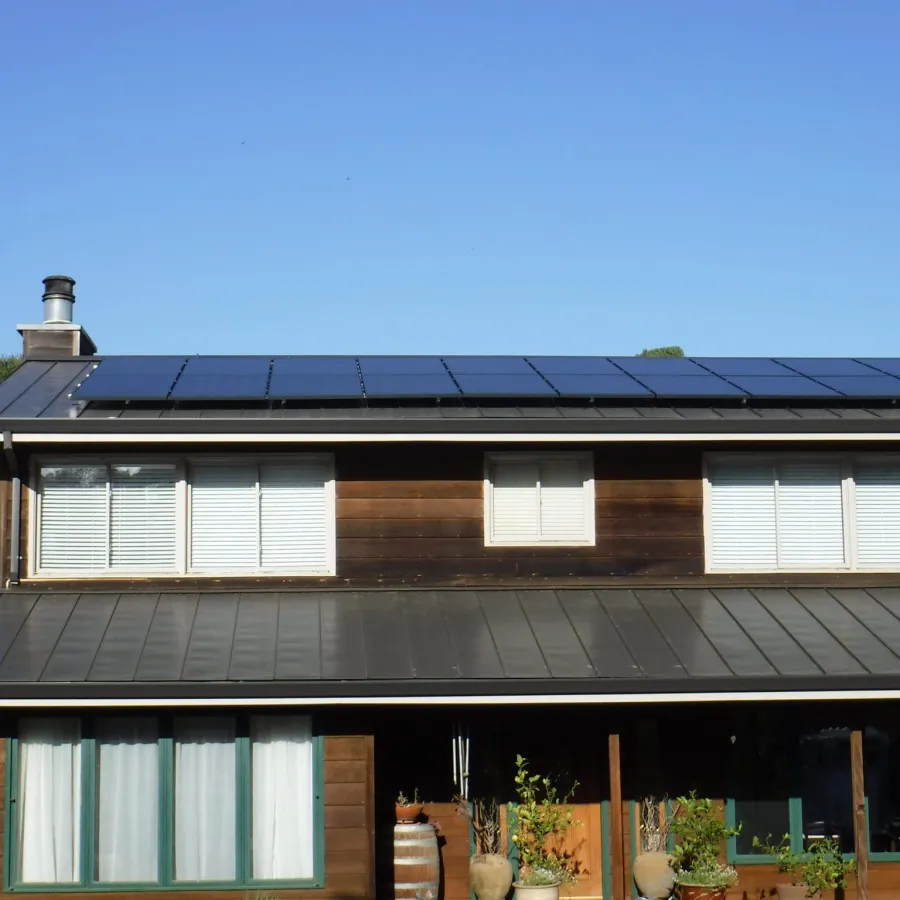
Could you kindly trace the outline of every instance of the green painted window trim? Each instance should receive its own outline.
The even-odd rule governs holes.
[[[507,802],[507,845],[508,857],[512,865],[514,881],[518,881],[520,868],[519,848],[513,838],[517,825],[518,818],[517,811],[518,804],[514,802]]]
[[[601,803],[601,872],[602,894],[605,899],[611,897],[611,871],[610,814],[610,801],[604,799]]]
[[[80,883],[72,884],[18,882],[17,809],[19,750],[17,738],[6,738],[6,754],[3,882],[5,891],[20,893],[93,893],[268,889],[319,889],[325,887],[324,793],[324,738],[317,734],[313,718],[313,767],[314,789],[313,828],[313,877],[306,879],[261,880],[250,877],[251,855],[251,831],[250,816],[252,783],[250,765],[249,714],[235,715],[237,730],[235,760],[236,772],[236,878],[232,881],[183,882],[174,880],[173,853],[174,818],[174,746],[171,734],[172,717],[155,717],[161,728],[157,741],[159,769],[158,883],[127,882],[123,883],[94,881],[96,842],[96,742],[92,730],[93,718],[81,718],[81,779],[82,783]]]
[[[789,807],[789,825],[791,836],[791,847],[794,852],[802,852],[804,843],[802,819],[802,798],[792,797],[788,799]],[[732,837],[727,839],[727,860],[729,864],[750,865],[773,865],[776,861],[774,856],[759,854],[737,854],[736,849],[736,838]],[[900,862],[900,852],[876,852],[869,849],[869,860],[885,862]],[[729,798],[726,802],[726,824],[732,828],[736,823],[735,800]],[[870,837],[869,814],[869,801],[867,796],[865,802],[866,824],[866,833]],[[856,853],[848,852],[843,855],[849,859],[855,859]]]

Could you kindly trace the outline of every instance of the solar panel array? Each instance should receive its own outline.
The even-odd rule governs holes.
[[[513,356],[312,356],[286,357],[212,356],[132,356],[104,358],[72,392],[74,399],[97,401],[276,401],[504,398],[667,399],[900,399],[900,359],[788,358],[692,358]]]

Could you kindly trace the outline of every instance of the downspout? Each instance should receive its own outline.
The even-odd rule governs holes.
[[[11,505],[10,564],[8,584],[12,586],[19,584],[20,570],[20,537],[21,515],[21,491],[22,487],[20,469],[13,445],[11,432],[5,431],[3,435],[3,453],[12,477]]]

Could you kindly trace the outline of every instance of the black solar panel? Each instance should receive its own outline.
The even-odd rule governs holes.
[[[606,358],[600,357],[528,357],[528,361],[544,376],[555,375],[622,375],[621,370]]]
[[[900,398],[900,378],[874,373],[872,376],[820,376],[816,379],[823,384],[852,398],[879,398],[883,397],[892,398]]]
[[[196,401],[208,399],[236,400],[241,399],[264,400],[267,395],[268,370],[264,373],[248,374],[236,374],[223,372],[211,374],[182,374],[170,392],[170,398],[174,400],[187,400]]]
[[[113,357],[104,359],[89,374],[72,394],[73,398],[87,400],[111,400],[124,399],[165,400],[175,380],[185,363],[185,357]]]
[[[794,370],[804,375],[813,377],[824,376],[863,376],[875,374],[872,369],[852,359],[830,358],[779,358],[777,361]]]
[[[223,375],[230,376],[254,376],[263,375],[267,378],[272,359],[267,357],[202,356],[188,358],[183,375],[188,376]]]
[[[357,361],[355,356],[310,356],[308,357],[275,357],[272,367],[273,379],[275,375],[287,374],[302,375],[357,375]]]
[[[674,398],[704,397],[717,398],[735,396],[743,396],[745,392],[721,378],[711,374],[687,375],[676,375],[641,375],[639,380],[659,396]]]
[[[736,385],[756,398],[777,398],[836,397],[840,396],[837,392],[817,382],[799,375],[792,376],[733,376],[729,379]]]
[[[792,374],[789,370],[774,360],[762,358],[739,358],[701,357],[692,359],[697,363],[717,374],[723,376],[738,375],[763,375],[782,376]]]
[[[442,374],[383,374],[363,375],[366,397],[433,397],[460,396],[460,391],[445,370]]]
[[[562,397],[652,397],[651,391],[629,376],[620,372],[616,375],[566,374],[551,374],[546,377]]]
[[[398,375],[413,374],[446,375],[446,370],[440,358],[436,356],[370,356],[359,358],[360,369],[364,377],[371,375]]]
[[[458,374],[456,379],[464,395],[482,397],[526,397],[555,396],[555,391],[533,370],[528,374],[517,375],[499,374]]]
[[[280,372],[276,370],[272,375],[269,391],[269,399],[300,399],[309,398],[326,399],[362,399],[362,388],[358,374],[337,374],[325,373],[299,374]]]
[[[535,375],[534,371],[523,357],[479,356],[457,356],[455,357],[444,357],[444,361],[453,375],[485,375],[489,374],[508,375]]]
[[[900,376],[900,359],[894,358],[860,358],[859,362],[885,373]]]
[[[148,374],[171,374],[173,379],[186,363],[186,356],[136,356],[116,357],[104,357],[95,372],[101,373],[105,376],[122,375],[135,377]]]
[[[610,361],[629,374],[638,375],[702,375],[704,371],[689,359],[682,358],[640,357],[611,357]]]

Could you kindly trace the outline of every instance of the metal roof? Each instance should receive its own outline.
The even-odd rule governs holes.
[[[14,699],[87,700],[393,697],[432,696],[614,694],[759,691],[900,689],[900,589],[597,589],[387,591],[44,593],[17,591],[0,594],[0,702]]]

